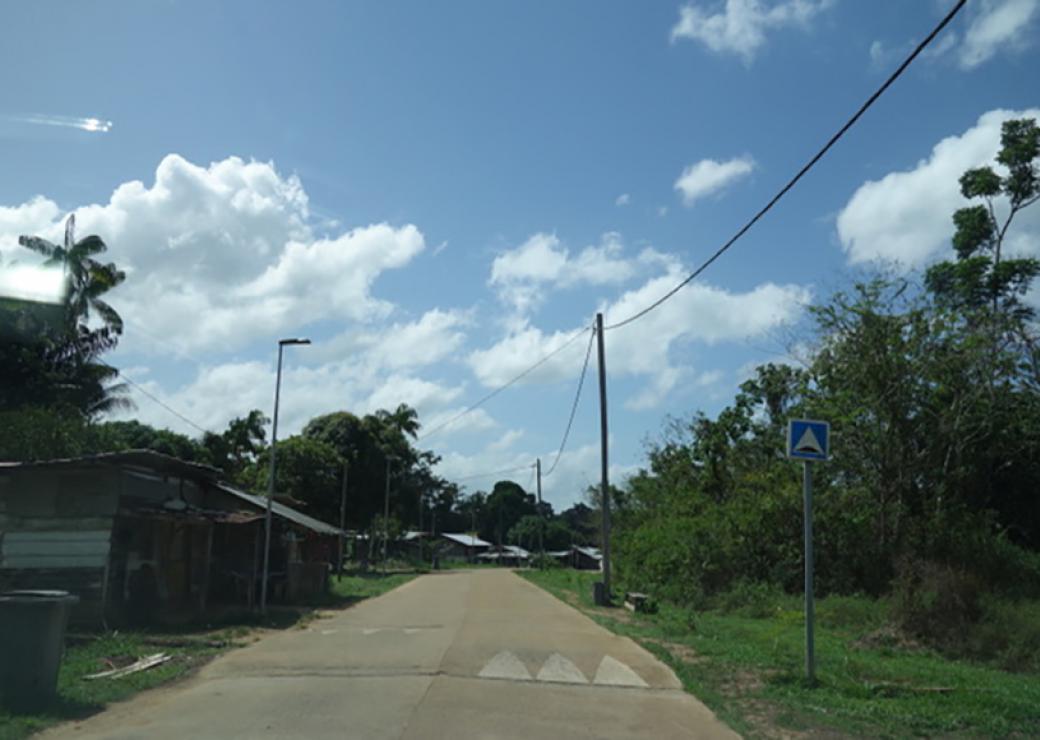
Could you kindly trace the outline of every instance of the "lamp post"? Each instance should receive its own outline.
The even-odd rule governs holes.
[[[388,546],[389,524],[389,505],[390,483],[390,471],[391,461],[396,458],[391,455],[386,455],[385,482],[384,515],[383,524],[383,574],[386,575],[387,569]]]
[[[265,516],[265,541],[260,606],[262,615],[266,613],[269,573],[270,550],[272,526],[272,507],[275,488],[277,431],[283,350],[286,345],[306,345],[311,343],[309,339],[301,338],[287,338],[279,340],[274,410],[272,424],[272,435],[268,492]]]

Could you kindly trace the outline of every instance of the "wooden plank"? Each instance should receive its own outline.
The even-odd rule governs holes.
[[[100,528],[92,530],[78,529],[33,532],[11,531],[6,533],[5,540],[11,542],[108,542],[110,535],[110,528]]]

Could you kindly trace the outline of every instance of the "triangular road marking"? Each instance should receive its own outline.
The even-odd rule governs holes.
[[[647,688],[648,684],[627,665],[607,655],[602,660],[597,670],[593,683],[602,685],[625,686]]]
[[[530,681],[532,678],[526,666],[512,653],[508,651],[501,651],[492,658],[484,667],[478,675],[483,678],[490,678],[520,680]]]
[[[795,450],[799,452],[807,452],[822,455],[823,450],[811,428],[807,426],[801,437],[795,446]]]
[[[544,663],[537,676],[538,681],[587,684],[588,680],[573,662],[558,653],[553,653]]]

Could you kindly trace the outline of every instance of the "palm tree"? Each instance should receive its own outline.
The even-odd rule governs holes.
[[[24,247],[45,256],[47,266],[62,266],[67,282],[64,331],[58,336],[41,336],[33,340],[44,346],[31,351],[41,361],[17,373],[17,368],[9,368],[4,372],[24,381],[25,390],[34,389],[24,397],[38,404],[70,405],[87,416],[96,416],[120,407],[131,407],[132,403],[125,395],[128,389],[125,384],[113,383],[118,374],[116,369],[99,360],[101,355],[115,347],[123,330],[123,322],[120,316],[101,296],[124,281],[126,274],[112,263],[102,263],[94,258],[108,249],[100,236],[90,235],[76,242],[74,214],[66,220],[64,244],[58,245],[36,236],[20,236],[19,243]],[[99,319],[102,325],[92,329],[89,324],[92,317]]]
[[[63,266],[68,283],[68,293],[66,297],[66,310],[71,326],[84,325],[94,313],[101,319],[109,334],[121,335],[124,323],[119,315],[101,296],[125,280],[125,273],[112,263],[104,264],[93,258],[107,251],[107,246],[98,235],[90,235],[77,242],[74,237],[75,217],[71,213],[66,222],[64,245],[58,245],[36,236],[19,236],[19,244],[46,257],[45,266]]]

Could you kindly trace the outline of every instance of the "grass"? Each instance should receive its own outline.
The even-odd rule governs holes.
[[[522,575],[587,613],[612,631],[632,637],[671,666],[685,686],[735,729],[748,736],[768,737],[801,733],[881,737],[942,736],[1040,736],[1040,676],[1034,673],[1009,673],[987,665],[946,658],[902,640],[884,629],[886,604],[862,597],[829,597],[817,601],[816,657],[818,685],[810,688],[804,679],[804,624],[798,597],[777,596],[770,610],[756,605],[749,616],[738,603],[697,613],[663,604],[656,615],[631,615],[627,610],[596,608],[592,603],[592,584],[600,575],[566,570],[529,571]]]
[[[347,572],[340,580],[332,575],[330,593],[304,607],[272,607],[265,617],[252,613],[228,613],[205,624],[192,624],[141,632],[114,632],[84,635],[67,635],[65,656],[59,673],[57,698],[46,710],[30,714],[11,713],[0,707],[0,740],[20,740],[38,731],[63,721],[81,719],[103,710],[110,703],[128,698],[137,692],[155,687],[185,676],[225,650],[243,645],[261,629],[285,629],[299,625],[317,616],[316,608],[345,608],[365,599],[377,596],[399,586],[415,577],[416,572],[390,572],[385,576],[377,572]],[[116,679],[84,680],[83,676],[111,668],[110,660],[118,666],[160,651],[173,656],[172,660],[157,667]]]

